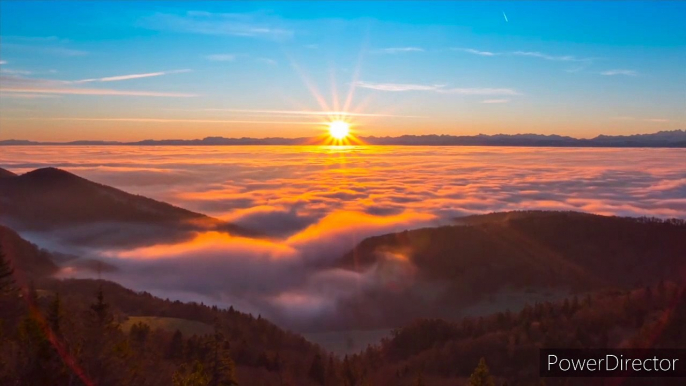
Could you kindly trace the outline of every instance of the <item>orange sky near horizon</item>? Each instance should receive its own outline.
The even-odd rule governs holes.
[[[255,119],[242,119],[238,117],[182,118],[142,119],[85,120],[28,118],[24,119],[0,117],[0,140],[16,139],[49,142],[64,142],[80,140],[129,141],[175,139],[199,139],[211,136],[218,136],[230,138],[249,137],[253,138],[278,137],[290,138],[319,136],[327,131],[327,123],[321,116],[314,119],[286,119],[275,124]],[[458,135],[497,134],[520,134],[525,133],[566,135],[577,138],[592,138],[600,134],[611,135],[625,135],[649,133],[665,130],[677,130],[683,127],[677,122],[670,122],[622,119],[622,117],[600,121],[589,119],[576,121],[524,119],[508,124],[501,122],[496,118],[490,120],[465,118],[448,121],[438,118],[410,118],[403,120],[395,119],[391,122],[384,122],[378,119],[352,117],[347,119],[357,136],[389,136],[439,134]],[[257,121],[262,123],[246,123],[245,120]]]

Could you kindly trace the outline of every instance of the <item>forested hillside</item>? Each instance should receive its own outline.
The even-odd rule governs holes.
[[[395,330],[392,337],[381,344],[347,360],[355,370],[355,379],[367,378],[368,384],[407,386],[423,385],[440,386],[473,385],[659,385],[683,385],[683,379],[634,379],[612,380],[577,378],[541,380],[538,375],[538,349],[543,348],[680,348],[686,347],[686,286],[661,281],[657,285],[634,290],[618,291],[605,291],[555,302],[538,303],[526,307],[520,312],[500,312],[487,317],[467,318],[457,322],[450,322],[439,319],[420,319],[403,328]],[[485,359],[493,383],[470,383],[470,378],[481,358]]]
[[[499,297],[511,297],[530,302],[541,294],[550,294],[550,300],[571,294],[608,288],[630,288],[654,284],[661,280],[678,280],[686,271],[686,224],[683,220],[613,217],[574,212],[534,212],[497,213],[457,219],[458,225],[419,229],[373,237],[364,240],[338,262],[337,267],[361,273],[373,272],[386,281],[385,285],[362,289],[359,294],[341,303],[342,325],[363,328],[393,327],[419,317],[457,318],[464,316],[460,311],[473,306],[519,309],[521,302],[498,301]]]

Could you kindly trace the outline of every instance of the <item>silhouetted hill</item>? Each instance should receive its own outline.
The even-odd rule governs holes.
[[[600,135],[591,139],[580,139],[567,136],[534,134],[502,134],[488,135],[482,134],[471,136],[437,135],[406,135],[394,137],[378,137],[372,136],[359,138],[363,144],[374,145],[433,146],[513,146],[536,147],[666,147],[681,148],[686,147],[686,130],[673,130],[654,133],[623,136],[614,136]],[[207,137],[202,139],[183,140],[179,139],[147,140],[132,142],[94,141],[76,141],[63,143],[51,142],[37,142],[21,140],[8,140],[0,141],[0,146],[5,145],[119,145],[162,146],[207,146],[262,145],[320,145],[321,143],[309,138],[282,138],[278,137],[264,138],[246,138]]]
[[[560,294],[614,287],[626,288],[639,284],[653,283],[661,279],[677,279],[686,272],[686,223],[682,220],[667,220],[610,217],[574,212],[511,212],[458,218],[459,225],[420,229],[368,238],[340,260],[338,267],[359,272],[373,272],[389,283],[384,287],[362,290],[358,296],[341,304],[342,314],[351,317],[354,327],[382,327],[423,315],[439,317],[456,317],[464,307],[480,303],[498,303],[497,296],[503,293],[520,293],[547,292]]]
[[[216,229],[238,234],[252,234],[243,228],[214,219],[210,217],[142,196],[130,194],[118,189],[93,182],[63,170],[55,168],[42,168],[15,177],[0,178],[0,216],[18,229],[38,229],[47,230],[70,226],[118,223],[113,229],[125,230],[129,227],[147,225],[169,228],[176,231],[206,228]],[[107,232],[104,228],[100,233]]]

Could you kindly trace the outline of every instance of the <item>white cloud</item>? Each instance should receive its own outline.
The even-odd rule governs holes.
[[[0,65],[8,64],[7,63],[7,61],[1,60],[0,61]]]
[[[661,118],[643,118],[642,120],[647,122],[662,123],[666,123],[671,121],[669,119]],[[616,116],[610,118],[614,120],[630,121],[634,121],[641,118],[638,118],[630,116]]]
[[[381,91],[400,92],[407,91],[437,91],[446,86],[442,85],[428,85],[412,84],[390,83],[377,83],[371,82],[359,81],[354,84],[358,87],[376,90]]]
[[[207,108],[200,111],[220,111],[234,113],[240,113],[276,115],[295,115],[318,116],[348,116],[371,117],[392,117],[415,118],[423,118],[422,116],[400,115],[368,113],[363,113],[340,111],[321,111],[299,110],[275,110],[253,109],[221,109]]]
[[[435,84],[435,85],[410,84],[392,83],[378,83],[359,81],[354,84],[358,87],[380,91],[394,92],[417,91],[430,91],[439,93],[465,95],[521,95],[517,91],[509,88],[446,88],[446,85]]]
[[[22,93],[6,93],[1,91],[3,90],[0,90],[0,98],[24,99],[31,99],[54,98],[59,98],[59,95],[34,94]]]
[[[601,71],[601,75],[610,76],[618,75],[631,76],[637,76],[638,72],[634,70],[620,69],[612,69],[614,70],[609,70],[602,72]]]
[[[154,30],[192,33],[210,35],[226,35],[281,40],[290,38],[294,35],[294,31],[280,26],[281,22],[275,18],[259,14],[219,13],[215,13],[200,11],[190,11],[182,15],[158,13],[141,21],[143,26]]]
[[[477,55],[484,56],[492,56],[501,55],[498,53],[496,53],[488,51],[482,51],[470,48],[456,48],[453,50],[461,51]]]
[[[194,94],[176,92],[165,92],[134,90],[124,90],[69,87],[75,82],[46,79],[24,78],[13,76],[0,76],[0,92],[5,93],[36,94],[81,95],[127,96],[166,97],[194,97],[198,95]]]
[[[480,103],[490,104],[494,104],[507,103],[511,100],[507,99],[486,99],[488,100],[484,100]]]
[[[74,95],[92,95],[115,96],[135,96],[158,97],[194,97],[198,95],[197,94],[165,92],[147,91],[125,90],[101,89],[65,88],[24,88],[12,87],[6,88],[0,88],[0,92],[17,93],[51,94]]]
[[[182,73],[190,72],[190,69],[183,69],[179,70],[156,72],[150,73],[132,74],[116,76],[97,78],[78,80],[70,83],[77,83],[100,82],[106,82],[127,80],[159,76],[171,74]]]
[[[10,69],[2,68],[4,69],[0,69],[0,73],[14,75],[29,75],[33,72],[24,70],[18,70]]]
[[[551,55],[546,53],[535,51],[525,51],[503,52],[499,52],[483,51],[471,48],[452,48],[456,51],[460,51],[476,55],[492,57],[495,56],[520,56],[537,58],[551,61],[570,62],[579,64],[576,67],[565,70],[566,71],[572,73],[578,72],[583,70],[590,66],[594,60],[594,58],[580,58],[573,55]]]
[[[511,54],[518,56],[526,56],[539,58],[547,60],[556,61],[587,61],[592,60],[589,58],[578,58],[572,55],[566,55],[560,56],[550,55],[545,53],[529,51],[516,51]]]
[[[374,53],[395,54],[399,53],[420,52],[424,52],[424,49],[419,47],[393,47],[389,48],[385,48],[372,51]]]
[[[160,123],[214,123],[223,124],[230,123],[253,124],[268,124],[291,125],[314,125],[321,126],[321,122],[284,121],[270,121],[264,120],[260,121],[254,120],[233,120],[211,119],[191,119],[157,118],[96,118],[74,117],[48,117],[44,118],[19,118],[16,120],[73,121],[84,121],[123,122],[137,122]],[[103,95],[124,95],[147,96],[178,96],[176,95],[160,95],[157,92],[157,95],[143,94],[102,94]],[[144,92],[135,92],[142,93]]]

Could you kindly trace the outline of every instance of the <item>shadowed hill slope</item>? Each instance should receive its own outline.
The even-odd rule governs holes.
[[[379,252],[390,252],[406,255],[419,270],[423,278],[430,280],[468,280],[476,291],[484,286],[495,287],[507,285],[525,286],[530,285],[567,285],[585,287],[599,285],[632,285],[638,282],[650,282],[676,275],[686,269],[686,222],[679,220],[661,220],[612,217],[573,212],[509,212],[459,218],[460,225],[420,229],[374,237],[362,241],[356,249],[343,257],[341,265],[349,269],[363,270],[378,261]]]
[[[27,282],[32,279],[42,277],[57,272],[57,267],[53,261],[50,253],[44,250],[22,238],[14,230],[0,225],[0,247],[5,256],[11,263],[15,271],[15,275],[21,282]]]
[[[8,172],[3,174],[6,178],[0,178],[0,216],[17,229],[51,230],[63,227],[97,224],[125,223],[142,226],[147,225],[170,228],[177,230],[211,229],[229,232],[239,235],[254,236],[255,233],[238,226],[162,202],[141,196],[128,193],[118,189],[90,181],[63,170],[55,168],[42,168],[18,176]],[[120,225],[116,227],[122,230],[125,226]]]
[[[338,268],[355,271],[364,276],[374,275],[386,281],[387,285],[361,289],[357,295],[342,302],[339,307],[354,327],[372,328],[394,326],[423,315],[435,317],[459,317],[467,306],[507,309],[517,309],[520,302],[511,300],[516,296],[525,300],[534,294],[547,293],[556,298],[570,292],[580,292],[605,288],[625,288],[653,283],[661,279],[680,279],[686,271],[686,223],[682,220],[665,220],[612,217],[572,212],[510,212],[458,218],[459,225],[420,229],[367,238],[339,261]],[[498,296],[507,294],[510,300],[499,302]]]
[[[16,174],[11,172],[8,170],[1,168],[0,169],[0,178],[12,177],[16,177],[17,176]]]

